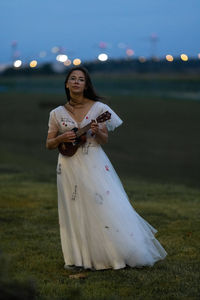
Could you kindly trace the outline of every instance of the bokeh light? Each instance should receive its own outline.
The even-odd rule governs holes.
[[[81,60],[77,58],[73,60],[73,64],[76,66],[81,64]]]
[[[108,59],[108,55],[104,53],[102,53],[98,55],[98,60],[103,61],[107,61]]]
[[[185,54],[181,54],[180,58],[181,56],[181,60],[186,61],[188,61],[188,56]]]
[[[60,62],[63,62],[67,61],[68,57],[68,56],[63,54],[59,54],[58,56],[57,54],[56,60]]]
[[[64,63],[65,66],[70,66],[71,64],[71,60],[69,59],[67,59]]]
[[[141,56],[137,59],[142,63],[146,62],[146,58],[143,56]]]
[[[198,57],[200,60],[200,53],[198,53]]]
[[[60,47],[54,46],[51,50],[52,53],[56,53],[59,52],[60,49],[58,48]]]
[[[29,65],[30,65],[31,68],[35,68],[37,65],[37,61],[36,60],[32,60]]]
[[[174,59],[172,55],[168,54],[167,56],[166,54],[166,60],[170,62],[172,62]]]
[[[133,56],[134,55],[134,51],[132,49],[128,48],[126,51],[127,56]]]
[[[16,69],[17,68],[21,67],[22,63],[22,61],[21,60],[17,60],[15,61],[14,61],[13,65]]]

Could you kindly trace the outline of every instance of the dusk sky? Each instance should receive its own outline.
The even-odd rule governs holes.
[[[126,49],[130,48],[134,50],[135,56],[148,56],[152,55],[152,50],[157,56],[162,57],[168,53],[177,56],[184,52],[190,56],[196,57],[200,51],[200,0],[103,0],[99,1],[91,0],[78,1],[56,0],[0,0],[0,24],[1,30],[0,41],[1,45],[0,50],[0,63],[12,62],[12,53],[11,46],[14,40],[18,42],[14,50],[17,54],[23,60],[37,59],[42,50],[46,52],[46,57],[42,60],[52,60],[56,57],[51,51],[52,47],[57,46],[62,47],[64,52],[72,59],[77,57],[83,60],[95,60],[100,52],[106,52],[111,58],[126,57]],[[151,48],[150,36],[153,34],[158,37],[155,50]],[[99,45],[102,41],[106,44],[106,49],[100,49]]]

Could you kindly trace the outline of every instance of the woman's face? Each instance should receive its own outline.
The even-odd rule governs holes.
[[[84,90],[86,86],[86,82],[85,75],[81,70],[74,70],[76,71],[72,71],[72,73],[70,75],[66,84],[66,86],[69,90],[71,95],[72,94],[83,94]]]

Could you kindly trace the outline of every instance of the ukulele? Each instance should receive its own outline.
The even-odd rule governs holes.
[[[75,132],[76,136],[75,142],[71,143],[72,142],[63,142],[58,145],[58,149],[61,154],[65,156],[73,156],[76,152],[78,148],[86,142],[86,135],[87,131],[91,128],[92,121],[85,126],[79,129],[75,127],[71,130]],[[105,122],[111,118],[111,113],[107,111],[98,116],[95,122],[100,123]]]

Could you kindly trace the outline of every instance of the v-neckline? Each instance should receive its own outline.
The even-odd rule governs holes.
[[[97,100],[90,108],[84,116],[82,120],[79,122],[78,121],[73,118],[75,117],[72,117],[72,116],[66,108],[65,105],[62,106],[66,112],[67,112],[70,117],[76,124],[80,124],[84,121],[86,117],[90,112],[94,106],[97,102]]]

